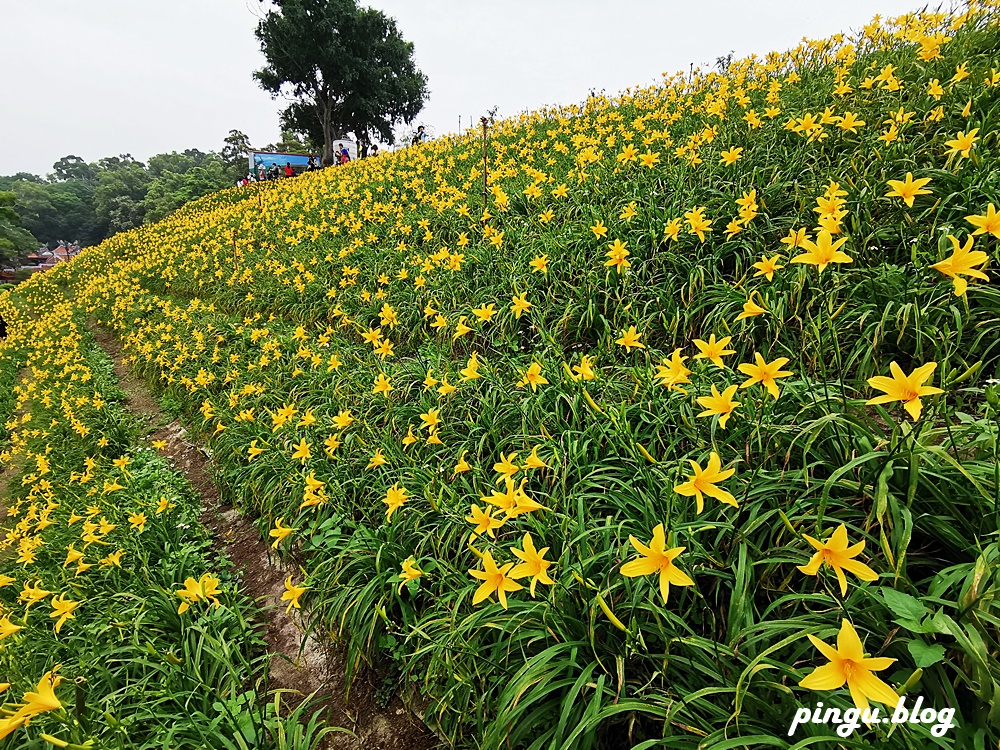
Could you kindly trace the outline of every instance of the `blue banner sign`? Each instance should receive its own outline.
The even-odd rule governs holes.
[[[308,166],[310,159],[314,159],[318,165],[319,157],[307,154],[282,153],[268,152],[258,152],[254,151],[249,154],[249,165],[251,170],[255,170],[262,166],[266,169],[275,164],[282,168],[289,164],[298,172],[305,170]]]

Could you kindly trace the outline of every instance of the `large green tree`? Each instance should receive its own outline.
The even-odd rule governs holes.
[[[63,181],[73,179],[77,179],[89,181],[95,181],[97,177],[98,169],[96,165],[88,163],[80,157],[75,155],[68,155],[58,160],[53,166],[53,176],[55,180]]]
[[[281,94],[290,95],[294,100],[281,114],[282,123],[323,144],[323,164],[332,164],[334,140],[347,132],[354,132],[362,154],[374,135],[391,144],[394,140],[393,126],[402,122],[409,123],[418,115],[428,95],[427,78],[414,63],[412,43],[403,39],[394,21],[378,10],[358,7],[356,0],[274,0],[274,6],[258,24],[256,33],[268,65],[253,74],[261,86],[275,98]]]
[[[155,176],[150,184],[140,205],[145,223],[158,221],[186,203],[205,194],[228,186],[233,183],[221,157],[216,154],[189,153],[180,154],[162,154],[149,159],[149,172]]]
[[[79,179],[71,179],[50,184],[45,186],[48,200],[54,210],[45,232],[32,230],[36,236],[49,242],[64,240],[72,242],[78,240],[84,245],[96,244],[104,238],[107,227],[98,216],[94,203],[95,183],[89,180]],[[23,194],[18,189],[19,199]],[[31,226],[27,221],[24,226]]]
[[[107,226],[110,235],[142,225],[145,214],[145,210],[142,204],[153,178],[144,164],[126,154],[119,157],[108,157],[100,160],[99,165],[101,170],[98,176],[94,197],[95,206],[99,217]]]
[[[19,216],[14,207],[17,199],[15,193],[8,191],[0,192],[0,262],[8,262],[20,254],[26,253],[38,247],[38,242],[27,230],[20,226]]]
[[[322,138],[314,139],[306,132],[295,128],[287,128],[283,127],[278,140],[271,144],[266,145],[262,150],[287,153],[311,153],[322,148]]]
[[[221,157],[226,167],[228,176],[232,182],[243,177],[249,167],[249,155],[252,150],[250,139],[245,133],[236,129],[232,129],[224,140],[224,145],[221,152]]]
[[[42,243],[52,246],[59,240],[73,241],[78,240],[84,245],[95,244],[105,237],[106,227],[98,217],[94,205],[94,184],[83,180],[72,179],[60,182],[48,183],[25,180],[16,181],[10,185],[10,190],[18,196],[15,207],[20,219],[20,224]]]
[[[0,191],[8,191],[12,190],[15,183],[23,181],[39,184],[43,183],[44,179],[36,175],[25,172],[19,172],[12,175],[4,175],[0,176]]]

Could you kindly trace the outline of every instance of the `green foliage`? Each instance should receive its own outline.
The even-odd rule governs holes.
[[[54,689],[61,706],[37,715],[4,743],[5,747],[48,747],[49,740],[105,750],[231,748],[237,750],[314,750],[333,729],[319,726],[311,696],[293,712],[282,709],[281,695],[269,695],[266,680],[269,658],[257,626],[262,614],[238,588],[226,562],[212,547],[208,530],[199,521],[202,501],[180,474],[139,439],[134,415],[127,411],[109,358],[79,327],[73,315],[56,315],[41,323],[29,347],[0,344],[0,421],[49,425],[44,433],[25,428],[19,439],[25,458],[4,497],[6,545],[0,560],[2,619],[20,629],[3,635],[0,676],[11,685],[5,699],[34,690],[42,675],[56,668],[64,681]],[[195,601],[186,613],[179,613],[177,590],[206,573],[216,573],[221,585],[214,601]],[[66,407],[49,399],[50,389],[36,386],[55,382],[51,354],[73,363],[73,378],[60,386],[61,396],[73,399],[75,422],[65,418]],[[77,604],[70,617],[57,623],[51,616],[55,595]],[[47,594],[31,607],[25,606],[21,587],[46,587]],[[0,313],[18,321],[20,315],[0,301]],[[31,374],[19,383],[14,379],[26,363]],[[0,455],[9,437],[0,431]],[[67,552],[83,554],[79,559],[67,559]],[[43,545],[24,544],[39,537]]]
[[[192,157],[170,159],[165,157],[178,157],[183,155],[165,154],[150,159],[149,170],[154,177],[148,188],[142,203],[145,224],[159,221],[189,201],[232,184],[229,173],[221,159],[214,154],[204,155],[200,158]]]
[[[4,191],[0,193],[0,262],[8,261],[18,254],[37,248],[37,242],[28,230],[20,225],[20,217],[14,209],[16,196],[13,192]]]
[[[145,212],[143,202],[153,179],[142,163],[130,159],[101,171],[98,177],[94,195],[94,203],[98,216],[107,224],[110,235],[142,225]]]
[[[358,7],[356,0],[280,0],[259,23],[255,31],[268,65],[253,74],[262,88],[276,97],[286,89],[296,100],[281,113],[282,125],[304,134],[314,142],[323,144],[323,164],[333,163],[333,140],[352,131],[364,152],[373,135],[393,144],[393,126],[400,122],[411,122],[419,112],[428,96],[426,76],[417,69],[413,57],[413,45],[402,38],[393,19],[375,9]]]
[[[0,187],[13,191],[17,197],[15,208],[22,227],[45,243],[79,241],[82,246],[94,245],[109,235],[159,220],[191,200],[231,185],[246,173],[246,161],[227,163],[218,154],[189,149],[181,153],[158,154],[150,158],[148,165],[136,161],[130,156],[111,157],[89,164],[74,155],[66,156],[56,162],[49,182],[25,173],[8,177],[0,177]],[[22,238],[19,254],[38,248],[36,240],[25,243]]]
[[[11,188],[17,193],[17,210],[24,225],[43,242],[72,241],[78,240],[85,245],[95,244],[105,237],[106,228],[99,218],[94,206],[94,181],[72,178],[62,182],[46,183],[24,180],[17,181]]]
[[[308,129],[299,129],[283,124],[279,140],[274,143],[268,144],[260,149],[264,151],[296,153],[314,153],[322,150],[322,137],[320,133],[317,141]],[[300,132],[306,134],[300,138]]]
[[[240,131],[233,128],[224,140],[224,145],[220,153],[221,158],[226,167],[231,183],[241,179],[246,173],[249,163],[248,158],[252,148],[249,137]]]
[[[319,626],[345,640],[349,669],[388,657],[429,704],[426,718],[451,747],[487,749],[842,747],[988,747],[1000,742],[1000,549],[1000,307],[1000,292],[979,278],[960,296],[938,265],[998,198],[996,188],[1000,29],[992,8],[960,17],[908,17],[843,40],[805,44],[789,54],[628,94],[494,124],[488,133],[486,178],[479,137],[447,139],[246,193],[223,191],[188,205],[160,224],[124,235],[17,292],[17,305],[46,310],[71,287],[74,301],[116,329],[136,370],[173,400],[213,451],[225,494],[271,529],[279,518],[298,531],[283,544],[308,571],[308,602]],[[833,644],[844,619],[853,623],[869,655],[895,660],[878,675],[900,693],[956,710],[957,727],[940,739],[925,725],[873,726],[841,741],[828,726],[808,725],[786,736],[797,707],[853,707],[847,688],[810,691],[800,681],[825,660],[807,636]],[[474,603],[485,553],[511,564],[527,533],[548,552],[554,583]],[[838,236],[853,262],[818,268],[794,263],[798,229],[817,239],[818,198],[846,192]],[[493,466],[507,457],[517,465],[514,480],[545,509],[507,517],[500,528],[471,540],[470,509],[504,486]],[[673,586],[665,602],[655,577],[621,574],[660,523],[694,586]],[[895,403],[874,403],[871,379],[933,362],[938,394],[924,395],[919,420]],[[828,566],[809,576],[801,568],[841,524],[877,580],[849,576],[846,594]],[[734,474],[723,483],[739,507],[706,498],[704,510],[675,489],[714,452]],[[744,377],[755,354],[788,360],[778,399]],[[743,385],[729,423],[701,412],[710,390]],[[887,190],[908,172],[930,179],[929,192],[908,205]],[[692,372],[682,390],[663,387],[662,371],[676,349]],[[701,339],[731,337],[725,368],[695,357]],[[967,158],[948,153],[948,141],[977,127],[980,139]],[[775,254],[783,266],[768,280],[752,264]],[[917,46],[939,32],[948,37],[937,58]],[[972,237],[976,249],[997,257],[993,232]],[[379,354],[364,337],[377,327],[393,348]],[[695,205],[713,222],[703,238],[691,226]],[[407,500],[387,519],[391,488],[407,489]],[[401,566],[410,559],[424,575],[401,586]],[[642,334],[643,349],[617,343],[632,325]],[[534,390],[523,381],[533,362],[547,381]],[[728,231],[751,194],[759,210]],[[584,355],[593,362],[593,380],[573,376]],[[628,266],[614,267],[613,242],[628,248]],[[439,408],[438,443],[421,425]],[[867,123],[855,132],[842,127],[848,111]],[[526,460],[535,447],[547,466],[528,470]],[[532,307],[518,316],[510,303],[522,294]],[[720,153],[743,148],[742,158],[727,167]],[[386,397],[373,388],[383,374],[394,388]],[[740,317],[751,298],[767,313]],[[944,84],[940,101],[927,91],[935,78]],[[475,353],[481,378],[467,375]],[[488,323],[473,311],[494,306]]]
[[[63,182],[71,180],[79,180],[87,182],[92,182],[96,181],[98,174],[98,170],[95,164],[89,164],[79,156],[73,155],[68,155],[59,159],[53,166],[53,174],[56,180]]]

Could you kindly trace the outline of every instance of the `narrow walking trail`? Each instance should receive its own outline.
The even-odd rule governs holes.
[[[145,385],[130,374],[122,361],[120,342],[107,330],[92,324],[90,328],[98,344],[113,359],[114,369],[129,407],[150,431],[147,439],[166,441],[165,454],[202,497],[203,509],[201,520],[213,531],[216,548],[233,562],[243,591],[258,601],[267,616],[265,638],[272,656],[269,677],[270,690],[283,690],[282,704],[296,706],[315,692],[329,725],[344,729],[327,737],[324,745],[331,750],[429,750],[440,746],[429,729],[403,705],[396,695],[387,704],[380,699],[377,676],[369,670],[359,675],[347,691],[345,653],[320,635],[306,632],[308,610],[288,614],[281,598],[287,576],[301,581],[301,570],[274,557],[257,529],[232,506],[222,502],[219,487],[211,475],[209,457],[189,438],[179,420],[169,421]]]

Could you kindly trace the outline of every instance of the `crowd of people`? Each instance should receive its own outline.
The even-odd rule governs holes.
[[[255,169],[248,172],[246,176],[237,181],[237,185],[245,186],[253,182],[261,182],[293,177],[297,174],[295,168],[287,160],[283,168],[276,162],[267,167],[263,164],[258,164]],[[334,156],[333,166],[346,164],[352,160],[348,149],[343,143],[338,143]],[[430,139],[422,124],[413,135],[411,145],[418,145]],[[313,172],[321,168],[319,157],[310,156],[306,166],[302,171]],[[366,157],[373,157],[379,155],[379,148],[377,144],[372,144],[367,147]]]
[[[276,162],[267,167],[263,164],[256,165],[256,169],[249,172],[237,183],[244,186],[252,182],[260,182],[293,177],[297,174],[296,170],[288,160],[283,167]],[[343,143],[339,143],[334,156],[334,165],[342,165],[351,161],[350,151]],[[306,167],[301,171],[310,172],[316,171],[321,168],[319,157],[309,156]],[[372,144],[368,150],[367,157],[378,155],[378,145]]]
[[[261,182],[293,177],[297,174],[290,162],[286,162],[283,168],[276,161],[268,167],[263,164],[256,165],[256,169],[248,172],[237,184],[245,186],[252,182]],[[319,158],[310,156],[304,171],[312,172],[320,169]],[[343,149],[348,161],[350,160],[349,154]],[[346,163],[342,161],[337,163]]]

